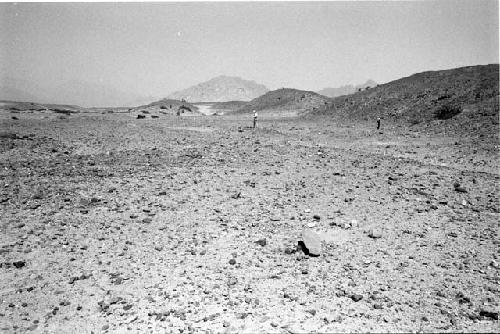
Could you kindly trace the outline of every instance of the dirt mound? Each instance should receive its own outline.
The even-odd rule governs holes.
[[[423,72],[347,96],[334,98],[332,104],[326,109],[317,110],[313,115],[323,115],[334,116],[340,120],[359,121],[373,121],[378,117],[383,118],[384,122],[427,128],[432,128],[450,131],[485,131],[492,134],[498,130],[498,120],[499,64],[486,65],[465,67],[448,70]]]
[[[260,111],[264,111],[268,113],[284,112],[286,114],[301,114],[317,110],[324,107],[329,103],[330,99],[311,91],[305,91],[289,88],[283,88],[277,90],[271,91],[253,100],[234,112],[238,114],[245,113],[249,113],[255,110]]]

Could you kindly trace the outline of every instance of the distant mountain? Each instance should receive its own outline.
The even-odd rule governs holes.
[[[498,140],[499,112],[499,65],[495,64],[471,66],[445,70],[422,72],[346,96],[333,98],[327,109],[318,110],[307,117],[326,116],[341,121],[352,121],[357,123],[363,121],[375,122],[378,117],[382,118],[383,122],[415,127],[419,129],[433,129],[438,133],[444,131],[463,133],[489,133]]]
[[[153,97],[146,97],[130,92],[126,92],[98,83],[91,83],[78,80],[73,80],[65,82],[59,85],[47,86],[42,86],[26,80],[15,78],[2,78],[0,89],[0,99],[6,100],[45,103],[78,105],[86,107],[110,107],[133,106],[154,101]]]
[[[9,86],[3,86],[3,84],[0,88],[0,99],[4,100],[15,101],[30,102],[39,100],[40,99],[36,96],[20,89],[15,87]]]
[[[122,91],[109,86],[97,83],[91,83],[78,80],[72,80],[60,85],[57,89],[57,103],[75,104],[86,107],[113,107],[132,106],[143,103],[150,100],[135,93]]]
[[[46,88],[42,86],[37,85],[30,81],[16,78],[8,77],[2,77],[0,81],[0,99],[5,100],[24,102],[34,102],[47,103],[51,102],[48,98],[50,91]]]
[[[124,106],[130,107],[134,107],[148,104],[152,103],[155,101],[159,100],[159,98],[158,97],[148,96],[146,97],[139,97],[133,100],[126,100],[128,101]]]
[[[347,85],[336,88],[326,88],[319,91],[316,93],[329,97],[335,97],[344,95],[348,95],[357,92],[357,91],[366,89],[368,87],[374,88],[377,84],[374,80],[369,80],[363,84],[357,85],[355,86],[351,85]]]
[[[223,76],[219,76],[210,80],[177,92],[170,94],[167,98],[171,99],[184,100],[190,102],[215,102],[238,101],[249,101],[269,91],[269,89],[265,86],[252,81],[245,80],[238,77]]]
[[[324,108],[329,103],[330,99],[311,91],[305,91],[289,88],[283,88],[276,90],[267,92],[267,93],[254,99],[238,109],[234,113],[248,113],[254,110],[285,115],[287,114],[291,115],[307,113],[320,108]]]

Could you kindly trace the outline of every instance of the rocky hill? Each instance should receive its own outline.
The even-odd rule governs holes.
[[[311,91],[305,91],[289,88],[283,88],[277,90],[271,91],[259,97],[254,99],[237,110],[233,113],[248,113],[253,111],[251,110],[263,111],[267,113],[283,113],[288,115],[301,114],[313,111],[323,107],[329,103],[330,99]]]
[[[363,90],[377,86],[376,82],[372,80],[367,80],[364,84],[356,85],[357,86],[351,85],[346,85],[336,88],[325,88],[317,92],[318,94],[333,98],[339,96],[352,94],[359,91],[359,90]]]
[[[155,115],[159,114],[170,115],[203,115],[198,111],[198,107],[188,102],[172,99],[166,98],[148,104],[129,109],[130,111],[143,113],[144,114],[150,114]]]
[[[244,80],[238,77],[223,76],[219,76],[210,80],[188,88],[171,94],[167,98],[171,99],[184,100],[190,102],[215,102],[238,101],[249,101],[269,91],[269,89],[264,86],[253,81]]]
[[[422,72],[347,96],[337,97],[325,108],[315,111],[313,115],[325,115],[332,116],[340,120],[361,121],[375,121],[377,117],[381,117],[385,123],[391,123],[426,128],[433,127],[440,130],[479,131],[494,133],[498,132],[499,102],[498,98],[499,90],[499,64],[463,67],[447,70]]]

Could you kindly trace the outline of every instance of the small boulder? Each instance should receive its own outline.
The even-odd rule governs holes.
[[[368,235],[370,238],[377,239],[382,237],[382,231],[379,229],[370,229],[368,233]]]
[[[467,193],[467,190],[463,187],[459,184],[461,183],[455,182],[453,186],[454,186],[454,190],[458,192]]]
[[[359,294],[354,294],[349,297],[355,302],[357,302],[363,299],[363,296]]]
[[[480,317],[488,318],[494,320],[499,320],[499,312],[495,310],[491,309],[481,309],[479,313]]]
[[[261,238],[263,239],[260,239],[254,242],[257,244],[263,247],[266,246],[267,242],[266,238]]]
[[[298,243],[299,246],[306,255],[313,256],[319,256],[321,253],[321,239],[316,233],[309,230],[304,229],[302,232],[302,239]]]
[[[25,266],[26,265],[25,261],[21,260],[20,261],[16,261],[12,263],[14,267],[18,268],[19,269]]]

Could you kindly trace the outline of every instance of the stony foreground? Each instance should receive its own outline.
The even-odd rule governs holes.
[[[18,121],[5,114],[0,115],[0,278],[0,331],[14,333],[30,331],[42,333],[159,332],[266,332],[275,333],[326,332],[498,332],[500,293],[498,137],[446,137],[393,128],[380,132],[362,125],[340,126],[326,122],[287,120],[262,121],[258,130],[249,129],[250,119],[213,117],[138,119],[126,114],[82,114],[65,117],[35,113],[17,115]],[[321,238],[320,257],[306,256],[297,245],[306,229]]]

